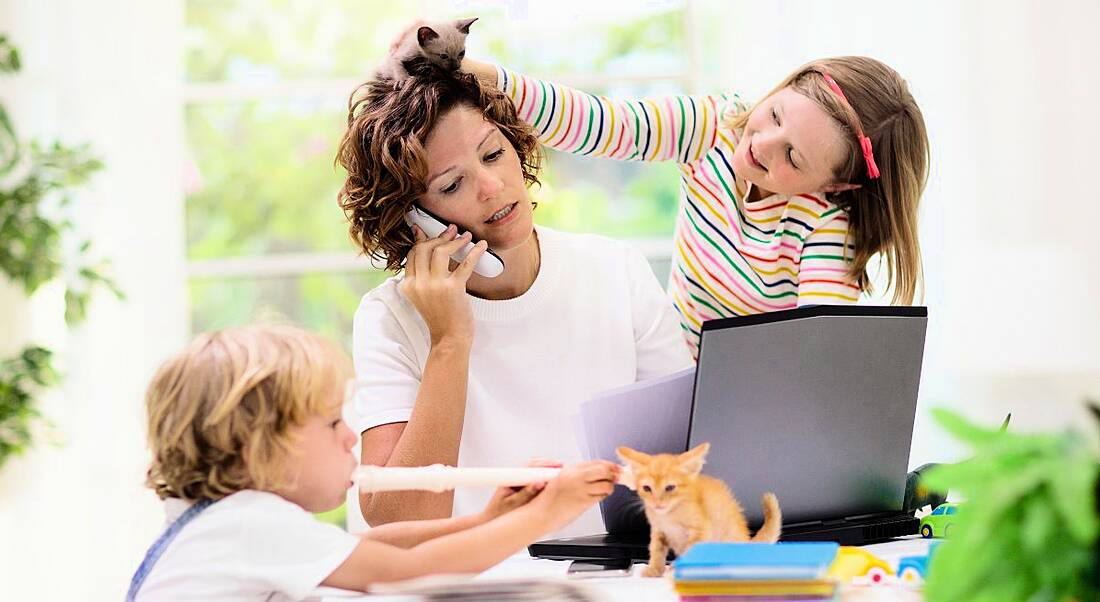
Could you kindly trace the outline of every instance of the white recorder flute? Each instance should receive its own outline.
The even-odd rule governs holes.
[[[354,472],[352,478],[362,493],[414,490],[438,492],[468,487],[520,487],[553,479],[562,469],[543,467],[504,468],[459,467],[436,464],[423,467],[387,467],[360,465]],[[620,474],[619,483],[631,488],[633,479],[629,470],[624,467]]]

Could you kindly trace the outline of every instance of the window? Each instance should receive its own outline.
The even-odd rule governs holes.
[[[686,10],[682,1],[584,3],[575,1],[553,3],[441,2],[395,3],[336,0],[320,3],[303,0],[186,0],[187,49],[184,117],[187,145],[184,171],[191,327],[194,332],[246,322],[274,314],[342,341],[349,341],[352,316],[362,295],[389,276],[355,254],[335,199],[344,175],[333,164],[349,93],[370,74],[396,32],[420,15],[478,16],[468,43],[470,55],[498,61],[505,65],[600,94],[634,96],[691,90],[695,70],[685,49]],[[549,151],[540,189],[534,189],[537,222],[565,230],[598,232],[637,241],[651,258],[660,278],[667,276],[667,252],[679,196],[675,164],[635,164],[583,159]]]

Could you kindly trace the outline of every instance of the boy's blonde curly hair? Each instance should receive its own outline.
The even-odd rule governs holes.
[[[343,401],[344,384],[351,373],[350,360],[338,346],[318,335],[291,326],[257,325],[227,329],[199,335],[181,352],[166,362],[155,375],[146,394],[148,440],[153,458],[145,482],[160,498],[211,499],[216,500],[245,489],[273,490],[290,485],[281,466],[294,445],[289,429],[314,415],[331,411]]]

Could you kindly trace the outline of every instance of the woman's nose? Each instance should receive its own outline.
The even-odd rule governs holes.
[[[491,170],[483,167],[479,176],[479,200],[485,201],[494,199],[504,188],[503,179]]]

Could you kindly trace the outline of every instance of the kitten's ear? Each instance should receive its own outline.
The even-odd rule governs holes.
[[[687,472],[697,474],[700,472],[705,462],[705,457],[709,450],[709,442],[704,442],[696,447],[680,455],[679,457],[682,469]]]
[[[461,32],[468,35],[470,30],[471,24],[479,19],[475,17],[475,18],[464,19],[456,21],[455,24],[456,28]]]
[[[417,31],[417,37],[419,45],[423,47],[427,43],[440,37],[439,35],[433,28],[426,26],[420,26]]]
[[[650,456],[627,447],[618,447],[616,450],[617,455],[626,463],[644,463],[651,458]]]

